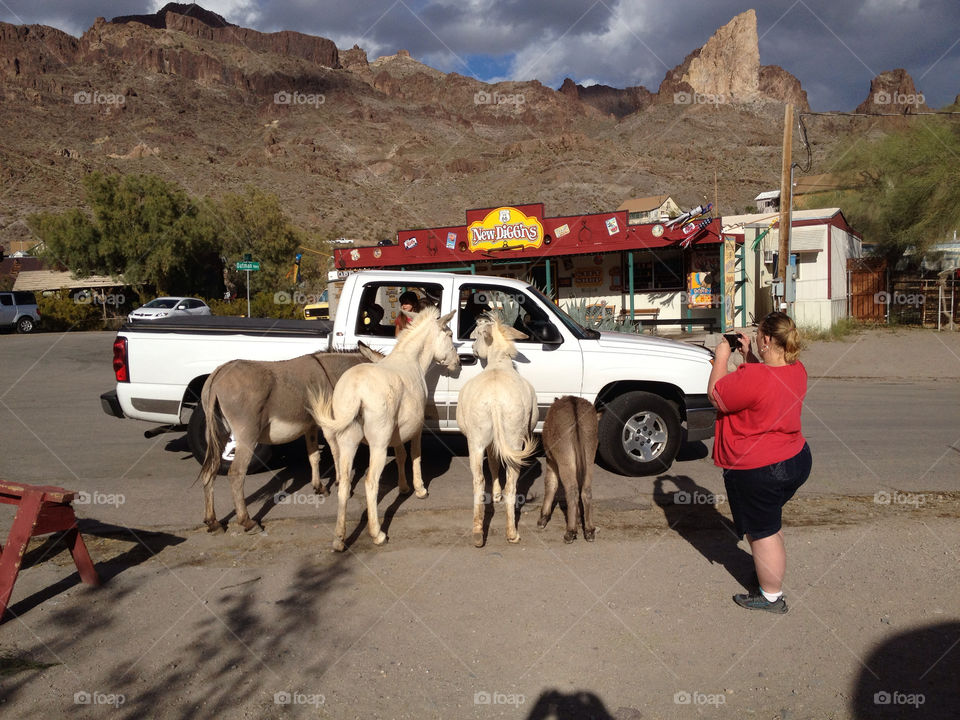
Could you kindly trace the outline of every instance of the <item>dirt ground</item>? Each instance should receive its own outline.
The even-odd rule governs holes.
[[[130,529],[86,521],[85,536],[104,583],[99,589],[79,585],[68,553],[53,540],[35,539],[12,599],[13,618],[0,625],[0,704],[6,718],[74,717],[571,718],[863,718],[956,718],[960,713],[960,616],[958,568],[960,490],[863,496],[800,494],[784,510],[789,562],[785,593],[791,612],[780,616],[741,610],[730,598],[752,582],[752,563],[746,546],[731,533],[728,506],[684,475],[666,474],[632,498],[608,497],[596,504],[597,542],[564,544],[560,508],[545,530],[536,530],[539,501],[524,506],[519,525],[522,541],[517,547],[505,543],[503,506],[494,506],[486,547],[472,547],[469,507],[431,507],[430,500],[380,504],[390,543],[375,549],[359,523],[359,497],[350,500],[353,542],[345,554],[330,553],[331,517],[268,519],[263,533],[210,535],[194,525]],[[843,377],[867,384],[875,379],[937,379],[960,400],[960,335],[876,331],[811,347],[803,358],[812,377]],[[678,491],[705,500],[678,505]]]

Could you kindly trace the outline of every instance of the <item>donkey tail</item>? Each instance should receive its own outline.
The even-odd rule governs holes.
[[[338,434],[348,427],[359,415],[362,407],[361,399],[357,395],[348,396],[349,404],[346,412],[343,412],[339,418],[334,417],[333,408],[333,392],[325,392],[323,388],[315,388],[310,391],[307,406],[308,410],[315,421],[322,429],[325,434],[329,432]]]
[[[205,423],[206,452],[196,482],[201,481],[205,484],[213,481],[219,471],[221,462],[221,456],[226,443],[228,433],[221,416],[217,394],[214,388],[214,382],[218,375],[216,370],[206,381],[201,392],[200,410],[204,413]]]
[[[493,413],[494,446],[499,457],[507,466],[519,471],[526,460],[536,451],[537,443],[532,433],[528,429],[523,438],[522,446],[518,449],[511,447],[507,441],[507,435],[503,426],[502,418],[499,413]]]

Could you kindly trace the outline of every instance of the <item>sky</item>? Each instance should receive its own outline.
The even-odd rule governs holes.
[[[765,0],[752,3],[736,0],[365,0],[322,2],[308,0],[206,0],[199,4],[236,24],[264,31],[295,30],[332,39],[343,50],[358,44],[373,59],[405,49],[416,59],[445,72],[456,72],[488,82],[503,80],[536,80],[556,89],[567,76],[584,85],[599,83],[619,87],[642,85],[655,92],[667,71],[680,63],[689,52],[703,45],[717,29],[751,6],[757,10],[761,65],[779,65],[800,79],[814,111],[852,110],[869,95],[870,79],[883,71],[905,67],[929,106],[936,108],[951,104],[960,92],[960,2],[956,0]],[[52,25],[79,37],[97,18],[154,12],[166,3],[162,0],[0,0],[0,22]]]

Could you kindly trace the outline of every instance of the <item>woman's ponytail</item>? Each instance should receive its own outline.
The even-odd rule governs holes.
[[[760,331],[783,349],[784,353],[784,358],[787,363],[792,363],[797,360],[800,350],[800,339],[798,331],[794,322],[785,312],[773,312],[766,316],[760,326]]]

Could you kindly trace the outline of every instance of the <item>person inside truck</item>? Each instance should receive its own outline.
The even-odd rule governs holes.
[[[401,307],[401,311],[411,312],[416,312],[419,305],[419,298],[415,292],[407,290],[399,296],[399,302]],[[399,335],[400,333],[410,322],[403,312],[399,312],[395,321],[395,335]]]
[[[467,296],[460,301],[462,306],[459,313],[458,326],[458,339],[469,339],[472,332],[475,329],[478,317],[490,309],[488,302],[481,302],[481,299],[487,299],[483,292],[479,292],[468,288],[460,293]]]
[[[385,334],[390,334],[390,327],[381,325],[385,312],[384,308],[380,305],[376,303],[372,303],[361,311],[359,326],[357,330],[358,334],[381,336]]]

